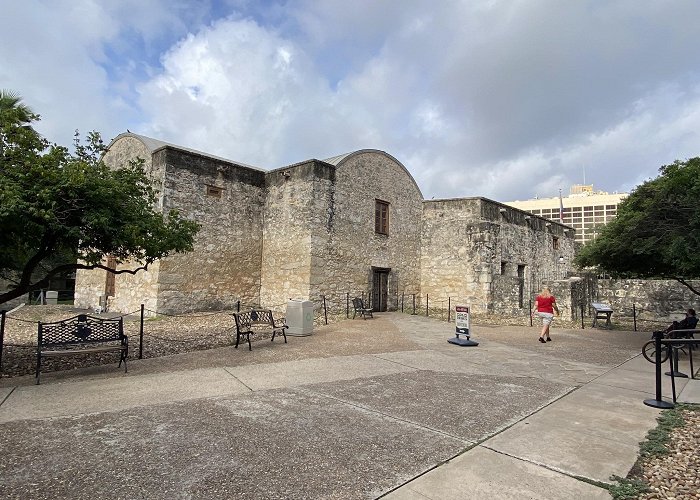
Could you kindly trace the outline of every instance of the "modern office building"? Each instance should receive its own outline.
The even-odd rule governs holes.
[[[538,198],[521,201],[505,202],[505,204],[560,223],[560,210],[562,215],[561,222],[575,229],[575,242],[583,244],[595,238],[600,227],[616,217],[618,205],[629,193],[609,193],[601,191],[594,191],[593,185],[575,185],[570,188],[569,196],[546,198]]]

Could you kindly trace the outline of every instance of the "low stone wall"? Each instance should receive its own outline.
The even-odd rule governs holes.
[[[647,320],[665,320],[670,321],[682,315],[689,308],[700,309],[700,296],[693,293],[685,286],[674,280],[633,280],[599,279],[597,285],[598,302],[609,303],[615,312],[613,317],[618,316],[633,317],[633,306],[638,319]]]

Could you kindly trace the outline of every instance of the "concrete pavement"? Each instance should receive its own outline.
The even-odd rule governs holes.
[[[653,365],[638,355],[648,334],[593,330],[553,330],[553,343],[538,344],[536,327],[474,327],[473,336],[481,345],[469,349],[448,344],[454,326],[433,319],[386,312],[371,320],[346,321],[317,329],[312,336],[289,338],[289,344],[260,341],[250,351],[229,347],[162,358],[130,361],[128,375],[110,365],[43,375],[40,387],[29,377],[0,380],[0,494],[5,498],[384,498],[396,499],[499,498],[609,498],[609,493],[594,482],[608,482],[611,474],[625,476],[637,458],[638,447],[660,412],[641,403],[654,395]],[[700,402],[700,380],[676,379],[679,401]],[[669,378],[664,376],[664,395],[670,394]]]

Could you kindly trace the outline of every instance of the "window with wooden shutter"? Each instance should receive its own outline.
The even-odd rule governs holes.
[[[389,203],[379,200],[375,200],[375,233],[381,234],[388,235],[389,219]]]

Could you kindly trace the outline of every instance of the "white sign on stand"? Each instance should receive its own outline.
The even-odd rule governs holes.
[[[456,334],[455,338],[449,339],[448,342],[456,345],[465,346],[478,346],[477,342],[470,340],[470,308],[466,305],[457,305],[455,308],[455,318]],[[460,338],[460,335],[463,335],[467,338]]]
[[[455,314],[456,334],[464,334],[468,337],[469,336],[470,322],[470,315],[469,306],[455,306]]]

